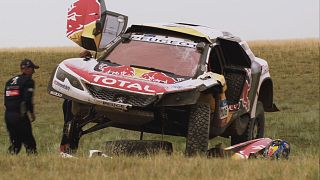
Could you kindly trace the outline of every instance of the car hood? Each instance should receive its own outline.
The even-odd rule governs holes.
[[[72,58],[74,59],[69,59],[62,62],[59,67],[63,69],[70,74],[85,82],[90,84],[133,92],[147,94],[160,94],[179,91],[184,91],[196,88],[205,83],[200,80],[196,79],[192,79],[187,77],[178,76],[166,73],[143,69],[127,66],[114,64],[114,63],[103,61],[97,61],[94,59]]]

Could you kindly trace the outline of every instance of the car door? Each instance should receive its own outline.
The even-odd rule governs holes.
[[[240,43],[241,43],[240,39],[229,39],[219,38],[217,40],[220,45],[225,62],[225,65],[223,71],[227,86],[226,96],[230,111],[236,111],[243,107],[246,111],[250,111],[250,102],[249,95],[251,88],[251,63],[252,63],[250,58],[246,51],[243,48]]]
[[[105,49],[110,43],[114,42],[119,39],[120,39],[120,35],[124,33],[126,29],[128,20],[128,17],[124,15],[109,11],[106,11],[102,16],[102,23],[100,20],[101,26],[101,34],[97,34],[99,35],[95,37],[97,38],[96,42],[100,41],[98,44],[98,51],[101,51]]]
[[[104,50],[106,46],[114,41],[118,38],[120,34],[125,32],[126,26],[127,28],[128,17],[124,15],[106,10],[106,6],[104,0],[79,0],[74,2],[68,10],[67,25],[67,37],[74,42],[80,46],[88,50],[99,51]]]

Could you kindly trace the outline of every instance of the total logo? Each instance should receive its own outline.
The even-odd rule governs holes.
[[[117,87],[122,88],[128,90],[143,92],[148,93],[156,93],[156,88],[158,88],[151,85],[145,84],[144,84],[136,82],[132,82],[124,80],[112,78],[104,76],[98,75],[92,75],[94,76],[93,81],[98,84],[105,85],[113,87]]]

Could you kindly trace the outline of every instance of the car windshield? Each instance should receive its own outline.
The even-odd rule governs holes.
[[[146,41],[144,37],[144,39],[134,40],[131,37],[132,41],[121,43],[106,56],[105,59],[118,64],[129,66],[145,67],[147,68],[160,70],[170,72],[177,75],[184,76],[193,77],[196,73],[201,54],[196,48],[195,49],[196,44],[192,42],[186,42],[174,40],[168,40],[164,41],[157,39],[152,38],[159,42],[150,41]]]

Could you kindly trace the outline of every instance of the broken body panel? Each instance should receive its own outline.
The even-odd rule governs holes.
[[[86,49],[96,51],[100,51],[104,50],[106,46],[114,41],[120,34],[124,32],[127,26],[128,17],[117,13],[106,10],[106,6],[104,0],[77,0],[69,7],[68,11],[67,26],[67,30],[66,34],[68,38],[80,46]]]

